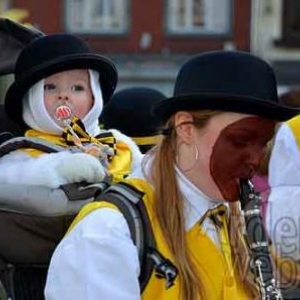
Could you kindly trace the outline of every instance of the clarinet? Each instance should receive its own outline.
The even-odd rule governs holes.
[[[250,249],[251,257],[250,266],[255,277],[255,280],[259,287],[262,300],[279,300],[283,299],[282,295],[277,283],[274,278],[272,265],[269,248],[269,243],[260,212],[260,198],[259,194],[255,192],[253,184],[247,179],[240,179],[240,198],[241,208],[244,213],[245,224],[246,228],[246,239],[248,246]]]

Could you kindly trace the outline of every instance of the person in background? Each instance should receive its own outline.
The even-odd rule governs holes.
[[[269,177],[269,169],[270,159],[275,139],[276,134],[273,139],[268,143],[267,148],[266,154],[263,159],[260,167],[257,174],[254,177],[252,181],[255,186],[257,192],[259,192],[261,197],[261,204],[262,202],[261,208],[262,216],[265,220],[269,196],[270,192]],[[300,108],[300,89],[296,88],[293,88],[279,95],[279,102],[287,106],[296,108]],[[274,154],[272,161],[272,169],[274,164],[276,164],[276,158],[278,154]],[[281,154],[284,155],[291,155],[287,153],[289,152],[282,151]],[[277,131],[282,124],[282,123],[277,124]],[[285,176],[278,170],[279,172],[278,176]],[[281,146],[276,145],[276,152],[278,151],[277,148]],[[272,178],[277,175],[272,174]],[[281,140],[281,136],[277,139]],[[281,144],[281,142],[277,142],[277,144]],[[282,133],[278,134],[282,136]]]
[[[134,87],[121,90],[115,93],[114,94],[104,108],[100,117],[100,122],[104,129],[114,128],[120,131],[126,135],[132,138],[139,147],[142,153],[145,153],[153,147],[160,140],[161,136],[160,132],[163,125],[157,117],[152,114],[152,108],[155,103],[166,98],[166,96],[161,92],[152,88],[144,87]]]
[[[264,220],[273,251],[278,255],[277,264],[285,278],[285,284],[289,287],[300,286],[299,264],[300,254],[300,247],[299,232],[300,228],[298,208],[299,206],[299,175],[300,161],[299,144],[300,134],[299,130],[300,126],[300,116],[294,116],[296,117],[279,124],[272,142],[268,157],[265,161],[267,163],[267,177],[260,176],[260,180],[269,188],[262,192],[262,198],[263,202],[262,209]],[[280,103],[296,108],[300,108],[300,91],[297,87],[292,89],[280,95],[279,98]],[[289,290],[290,295],[286,299],[298,299],[300,294],[299,288],[294,288]]]
[[[273,244],[277,251],[283,256],[291,258],[297,261],[300,260],[300,237],[299,233],[300,227],[300,216],[299,212],[300,206],[300,147],[300,116],[297,116],[285,122],[280,127],[275,138],[269,164],[269,179],[270,192],[266,214],[266,227]]]
[[[56,249],[52,258],[46,284],[45,295],[47,300],[70,299],[76,300],[117,299],[127,300],[138,299],[180,299],[185,300],[208,299],[259,299],[259,295],[254,276],[249,267],[249,252],[244,241],[244,225],[239,203],[240,180],[251,179],[260,166],[268,141],[272,139],[277,122],[286,120],[298,114],[299,110],[287,107],[278,102],[276,79],[272,68],[263,60],[248,53],[236,51],[216,51],[202,53],[191,58],[181,67],[176,80],[173,97],[157,102],[154,113],[165,125],[163,137],[154,148],[144,156],[142,165],[122,182],[132,186],[142,194],[156,242],[156,250],[176,266],[178,273],[170,287],[164,278],[159,278],[153,274],[142,294],[138,279],[141,268],[136,247],[131,239],[128,226],[122,214],[112,205],[87,204],[78,216],[69,232]]]
[[[279,101],[282,103],[291,107],[299,108],[300,106],[300,88],[298,88],[294,87],[296,88],[291,88],[291,89],[283,93],[279,96]]]

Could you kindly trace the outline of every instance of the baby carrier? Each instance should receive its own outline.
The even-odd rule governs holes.
[[[76,213],[49,215],[42,211],[31,214],[26,210],[21,207],[18,212],[15,206],[11,212],[7,204],[4,209],[0,208],[0,234],[2,238],[0,240],[0,278],[2,285],[2,294],[0,294],[0,299],[25,300],[40,300],[44,299],[43,292],[45,284],[47,272],[51,257],[56,246],[64,236]],[[101,192],[101,201],[109,202],[117,206],[124,216],[128,224],[133,241],[138,250],[139,258],[141,266],[141,271],[139,279],[141,291],[145,288],[154,269],[157,277],[166,279],[166,288],[172,286],[174,280],[177,275],[176,267],[168,260],[163,257],[155,248],[155,242],[149,221],[147,213],[142,200],[143,195],[137,190],[123,182],[108,187],[104,185],[97,187],[93,186],[84,190],[90,193],[88,200],[83,200],[69,199],[70,205],[74,204],[74,210],[79,209],[84,202],[89,201],[96,201]],[[77,185],[74,190],[81,185]]]
[[[93,200],[96,192],[101,191],[107,184],[104,182],[100,185],[87,188],[85,183],[74,185],[67,185],[55,190],[46,187],[5,184],[0,184],[0,257],[0,299],[25,300],[43,299],[43,292],[47,271],[51,256],[56,246],[64,235],[78,210],[86,203]],[[0,106],[0,119],[2,132],[0,134],[0,156],[4,155],[19,148],[30,147],[41,149],[47,152],[54,152],[60,150],[40,142],[36,140],[32,140],[21,137],[11,137],[22,135],[22,129],[15,126],[6,118],[2,106]],[[27,174],[20,174],[21,177]]]
[[[65,234],[80,208],[87,203],[98,199],[115,204],[124,216],[128,224],[132,238],[138,250],[141,267],[140,284],[142,292],[150,278],[153,270],[155,269],[156,275],[167,280],[167,286],[171,286],[177,274],[176,268],[156,250],[153,236],[147,213],[142,200],[143,194],[134,188],[123,182],[113,185],[105,181],[98,184],[77,183],[67,184],[56,189],[39,186],[0,184],[0,237],[0,281],[0,300],[44,300],[43,292],[48,268],[53,251]],[[12,151],[22,148],[31,148],[41,150],[47,153],[61,151],[60,147],[46,141],[35,138],[16,137],[11,139],[8,133],[8,140],[0,145],[0,157]]]

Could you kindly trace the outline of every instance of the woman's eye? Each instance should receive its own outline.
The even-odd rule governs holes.
[[[262,141],[259,143],[261,147],[262,146],[263,148],[267,148],[268,146],[269,140],[265,141]]]
[[[237,146],[238,147],[242,147],[246,146],[251,145],[251,142],[249,140],[235,139],[233,140],[232,141],[233,145]]]
[[[81,85],[76,85],[72,86],[72,89],[70,89],[74,92],[77,92],[84,91],[84,87]]]
[[[47,91],[55,91],[56,90],[56,86],[53,84],[45,84],[44,86],[44,90]]]

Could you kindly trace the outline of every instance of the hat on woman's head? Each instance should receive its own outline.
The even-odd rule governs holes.
[[[270,66],[263,60],[246,52],[236,51],[214,51],[201,54],[194,57],[189,60],[181,67],[176,80],[173,97],[162,101],[155,106],[154,113],[165,122],[174,113],[181,110],[216,110],[252,114],[280,121],[286,120],[300,113],[299,109],[291,108],[279,103],[277,92],[277,85],[274,72]]]
[[[157,137],[160,133],[160,129],[163,125],[163,123],[151,114],[152,106],[159,101],[167,98],[163,93],[152,88],[142,87],[135,87],[133,88],[128,88],[115,93],[104,108],[100,117],[100,122],[105,128],[109,129],[114,128],[119,130],[130,137],[140,146],[153,145],[157,143]]]
[[[100,76],[100,82],[104,103],[110,98],[115,89],[117,81],[117,72],[113,63],[107,58],[92,52],[83,39],[77,36],[69,34],[58,34],[41,37],[35,40],[23,49],[17,60],[15,68],[15,80],[9,88],[6,94],[5,101],[5,108],[9,117],[19,123],[23,124],[22,115],[22,100],[27,91],[36,83],[42,79],[51,75],[64,71],[74,69],[91,69],[99,72]]]

